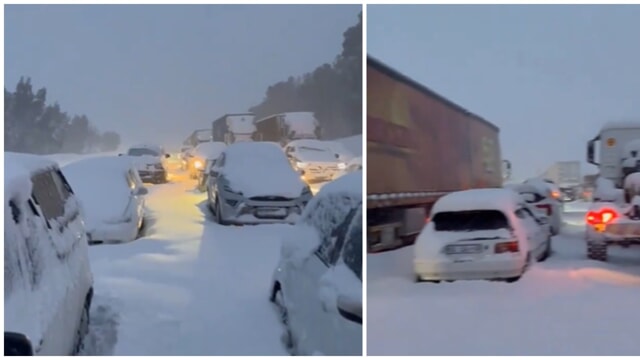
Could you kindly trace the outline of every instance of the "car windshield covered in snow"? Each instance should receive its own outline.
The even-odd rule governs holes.
[[[436,214],[433,218],[436,231],[455,231],[459,232],[464,231],[491,230],[506,229],[510,228],[509,223],[506,217],[501,211],[495,210],[468,210],[470,211],[447,212],[443,212]]]
[[[146,148],[132,148],[128,151],[127,155],[132,156],[160,156],[160,153],[154,150]]]

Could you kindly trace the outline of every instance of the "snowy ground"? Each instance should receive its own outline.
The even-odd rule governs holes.
[[[176,176],[176,183],[151,186],[147,199],[150,215],[145,236],[128,244],[94,246],[90,248],[91,263],[95,279],[95,296],[91,314],[92,325],[84,354],[119,355],[287,355],[280,339],[282,327],[268,298],[271,275],[278,260],[280,248],[280,234],[288,230],[288,226],[267,226],[223,227],[212,223],[203,202],[207,196],[193,191],[195,183]]]
[[[565,220],[568,224],[563,233],[554,238],[554,254],[547,262],[535,264],[521,281],[511,284],[482,281],[464,281],[440,284],[414,283],[412,272],[412,247],[385,253],[368,255],[367,345],[369,355],[627,355],[640,355],[640,342],[637,337],[640,326],[640,248],[611,248],[609,263],[602,263],[586,259],[583,239],[585,203],[578,202],[565,205]]]

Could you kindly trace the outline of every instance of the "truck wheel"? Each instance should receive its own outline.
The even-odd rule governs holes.
[[[605,262],[607,261],[608,254],[607,249],[607,244],[588,242],[587,245],[587,255],[589,259]]]

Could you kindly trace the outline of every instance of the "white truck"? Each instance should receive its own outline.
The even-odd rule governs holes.
[[[607,261],[608,246],[616,245],[627,247],[634,245],[640,245],[640,120],[635,122],[616,122],[607,124],[602,128],[597,136],[588,142],[587,151],[587,161],[599,167],[599,174],[593,196],[593,202],[586,216],[587,227],[586,232],[587,254],[590,259],[602,261]],[[598,158],[596,161],[596,145],[598,149]]]

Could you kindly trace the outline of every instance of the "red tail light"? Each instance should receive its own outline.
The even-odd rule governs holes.
[[[515,253],[519,252],[519,243],[516,241],[513,241],[509,242],[502,242],[495,244],[494,251],[496,254],[505,253]]]
[[[599,212],[591,211],[587,213],[586,218],[586,222],[590,225],[603,224],[607,224],[615,220],[618,216],[617,212],[612,209],[604,209]]]
[[[551,216],[552,214],[552,209],[551,205],[547,204],[540,204],[536,205],[537,208],[545,210],[547,216]]]

